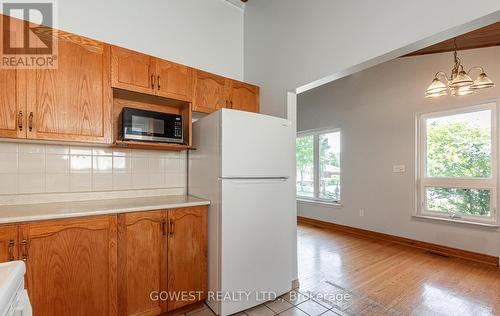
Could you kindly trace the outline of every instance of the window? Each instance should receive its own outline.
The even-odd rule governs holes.
[[[296,146],[297,174],[297,196],[302,199],[306,199],[334,203],[340,203],[341,186],[340,167],[340,131],[337,130],[333,131],[321,131],[302,133],[297,136]]]
[[[470,222],[490,224],[496,224],[498,220],[496,209],[497,171],[497,149],[496,126],[497,117],[495,104],[488,104],[464,109],[421,115],[419,122],[419,185],[418,190],[419,200],[418,215]]]

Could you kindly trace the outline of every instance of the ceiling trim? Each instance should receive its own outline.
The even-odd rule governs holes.
[[[245,3],[240,0],[225,0],[229,3],[243,10],[244,8],[245,10]]]

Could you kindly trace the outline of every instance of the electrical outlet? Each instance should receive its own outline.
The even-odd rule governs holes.
[[[359,216],[362,217],[364,216],[364,209],[359,209]]]
[[[396,173],[404,173],[405,171],[405,165],[394,165],[393,168],[393,172]]]

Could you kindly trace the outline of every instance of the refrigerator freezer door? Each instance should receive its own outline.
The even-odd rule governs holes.
[[[271,179],[247,179],[243,180],[231,179],[222,179],[221,184],[222,189],[221,271],[221,289],[223,293],[249,293],[249,297],[244,296],[239,299],[222,301],[220,315],[229,315],[257,305],[274,298],[270,292],[278,296],[285,293],[291,289],[292,271],[292,263],[297,259],[293,257],[293,243],[295,239],[294,221],[295,217],[289,215],[293,210],[293,202],[290,198],[290,189],[289,180]]]
[[[275,177],[290,176],[293,171],[293,154],[292,145],[294,140],[291,121],[275,117],[254,113],[223,109],[221,112],[222,119],[221,128],[221,177]]]

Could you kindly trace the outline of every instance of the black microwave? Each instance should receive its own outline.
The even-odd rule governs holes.
[[[139,141],[154,142],[175,143],[184,144],[183,131],[183,120],[181,115],[157,112],[124,107],[122,110],[121,117],[121,126],[122,140],[127,141]]]

